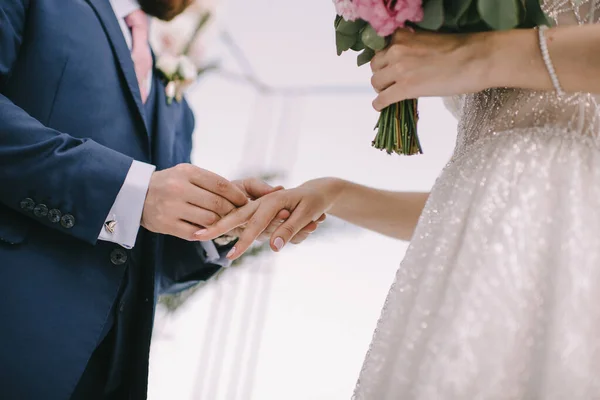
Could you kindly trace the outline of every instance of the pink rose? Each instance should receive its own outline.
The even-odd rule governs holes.
[[[392,34],[399,28],[404,28],[406,21],[417,22],[421,21],[423,17],[422,0],[353,0],[352,3],[359,18],[368,22],[380,36],[387,36]]]
[[[345,20],[349,21],[353,21],[357,19],[358,15],[356,11],[356,7],[355,3],[351,0],[333,0],[338,15],[342,16]]]

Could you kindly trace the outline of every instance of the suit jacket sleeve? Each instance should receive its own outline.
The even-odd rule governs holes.
[[[95,244],[102,225],[124,181],[133,160],[129,157],[101,145],[91,140],[79,139],[46,127],[28,114],[4,95],[4,87],[9,79],[22,43],[30,0],[0,1],[0,189],[0,203],[31,217],[40,223],[72,235],[91,244]],[[49,199],[54,208],[75,218],[72,226],[34,216],[32,204]]]

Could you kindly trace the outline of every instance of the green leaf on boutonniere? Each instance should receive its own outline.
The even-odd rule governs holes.
[[[428,30],[432,30],[436,31],[440,29],[444,23],[444,5],[443,0],[426,0],[423,5],[424,17],[421,21],[416,24],[419,27]]]
[[[478,9],[482,20],[494,30],[505,30],[512,29],[518,26],[520,13],[518,0],[477,0]]]
[[[370,48],[367,47],[357,58],[357,64],[359,67],[365,64],[369,63],[374,56],[375,55],[375,51]]]
[[[355,36],[351,36],[345,35],[339,32],[336,32],[336,42],[337,52],[338,56],[342,54],[343,52],[348,50],[355,44],[357,39]]]
[[[361,32],[360,37],[365,46],[375,51],[383,50],[386,46],[386,38],[379,36],[375,30],[371,25],[367,25]]]

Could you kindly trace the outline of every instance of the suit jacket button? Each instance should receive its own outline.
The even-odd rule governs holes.
[[[68,229],[72,228],[75,224],[75,218],[70,214],[65,214],[61,219],[60,223],[63,228]]]
[[[34,215],[39,218],[46,217],[48,214],[48,207],[44,204],[39,204],[34,208],[33,213]]]
[[[20,208],[26,211],[30,212],[34,210],[35,206],[35,202],[30,198],[24,198],[20,203]]]
[[[122,265],[126,263],[127,261],[127,253],[122,249],[116,249],[111,252],[110,259],[111,257],[111,263],[114,265]]]
[[[48,219],[53,223],[58,223],[61,219],[62,214],[59,210],[55,209],[53,209],[48,212]]]

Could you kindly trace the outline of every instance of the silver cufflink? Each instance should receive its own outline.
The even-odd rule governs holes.
[[[117,223],[117,221],[111,220],[112,221],[107,221],[104,225],[105,230],[109,233],[112,234],[114,234]]]

